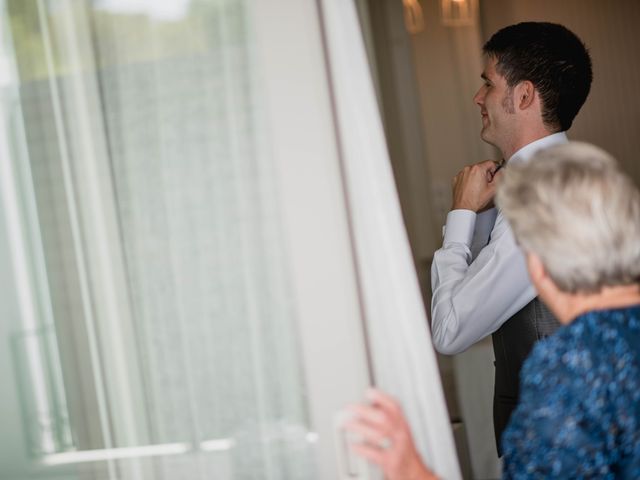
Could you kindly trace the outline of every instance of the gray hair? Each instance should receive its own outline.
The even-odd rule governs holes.
[[[606,286],[628,285],[640,281],[640,193],[629,178],[621,172],[614,158],[599,148],[585,143],[572,142],[541,151],[527,163],[508,166],[498,188],[496,202],[511,225],[516,239],[524,250],[538,255],[554,283],[563,291],[593,293]]]

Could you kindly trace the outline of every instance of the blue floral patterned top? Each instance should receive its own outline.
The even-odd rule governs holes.
[[[504,478],[524,479],[537,478],[619,478],[640,479],[640,305],[630,308],[590,312],[579,317],[536,345],[522,368],[520,401],[502,438],[504,457]]]

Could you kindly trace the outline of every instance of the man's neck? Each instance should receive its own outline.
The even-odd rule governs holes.
[[[497,147],[500,149],[504,159],[509,160],[514,154],[527,145],[557,132],[550,131],[543,126],[537,126],[532,128],[523,129],[520,135],[513,136],[507,144],[502,147]]]

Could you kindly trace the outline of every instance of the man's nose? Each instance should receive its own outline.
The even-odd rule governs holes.
[[[473,98],[474,103],[478,105],[478,106],[482,106],[484,99],[483,88],[480,88],[476,93]]]

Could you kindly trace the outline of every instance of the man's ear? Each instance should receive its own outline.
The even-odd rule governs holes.
[[[526,80],[521,82],[516,86],[515,95],[515,102],[521,110],[527,109],[534,101],[535,91],[535,87],[531,81]]]

